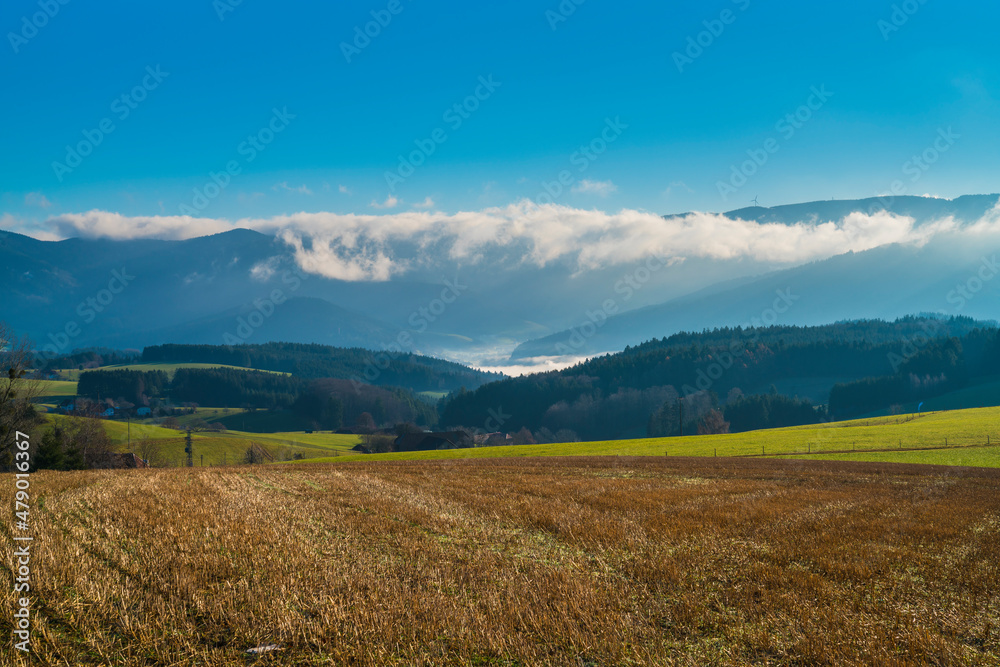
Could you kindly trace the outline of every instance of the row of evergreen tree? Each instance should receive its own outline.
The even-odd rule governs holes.
[[[228,346],[175,344],[146,347],[141,354],[143,363],[203,363],[220,364],[288,373],[304,379],[336,378],[360,380],[369,384],[406,387],[416,391],[452,391],[462,386],[475,388],[489,381],[503,377],[498,374],[479,371],[453,362],[409,353],[377,352],[360,348],[341,348],[317,344],[271,342],[263,344],[248,344]]]
[[[831,391],[829,404],[831,413],[839,419],[846,419],[891,406],[916,402],[956,390],[965,386],[974,378],[1000,373],[1000,340],[994,330],[978,330],[961,338],[951,338],[914,345],[904,354],[893,359],[896,370],[890,374],[835,385]]]
[[[393,387],[381,387],[339,379],[308,380],[280,373],[257,371],[221,367],[207,369],[183,368],[176,370],[171,381],[163,370],[145,371],[127,369],[82,372],[78,384],[78,396],[94,400],[109,399],[116,401],[126,401],[135,405],[147,405],[158,400],[169,400],[176,404],[197,404],[203,406],[277,410],[290,409],[316,430],[335,430],[343,426],[352,427],[363,413],[368,413],[377,425],[411,422],[424,426],[434,425],[438,419],[435,406],[419,398],[411,390]]]
[[[984,327],[967,318],[906,318],[892,322],[872,321],[840,323],[822,327],[774,327],[759,329],[720,329],[700,334],[681,334],[596,358],[564,370],[492,382],[473,391],[459,391],[446,398],[440,408],[442,425],[479,427],[498,411],[506,415],[504,429],[512,431],[525,427],[532,431],[572,426],[584,440],[635,437],[650,433],[680,433],[679,418],[660,413],[676,409],[677,397],[684,397],[686,432],[692,432],[710,411],[723,409],[715,396],[729,396],[735,389],[749,396],[739,405],[727,400],[724,413],[732,431],[807,423],[830,418],[842,419],[964,386],[972,375],[1000,374],[1000,337],[996,328]],[[829,408],[826,412],[794,397],[770,398],[769,386],[788,379],[830,382]],[[832,378],[851,379],[835,387]]]
[[[145,371],[126,369],[87,371],[80,373],[77,395],[96,400],[109,399],[126,401],[136,405],[146,405],[153,399],[168,399],[176,403],[196,403],[202,405],[267,409],[272,408],[287,408],[293,403],[305,384],[302,379],[284,374],[219,367],[203,369],[183,368],[176,370],[172,380],[161,370]]]

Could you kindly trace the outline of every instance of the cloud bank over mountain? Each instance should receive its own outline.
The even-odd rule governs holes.
[[[789,266],[896,243],[922,245],[943,234],[988,235],[1000,232],[1000,204],[975,222],[960,222],[951,216],[919,222],[913,217],[884,210],[869,212],[853,211],[835,220],[810,220],[791,223],[765,222],[724,214],[695,212],[666,218],[651,213],[627,209],[615,212],[535,204],[526,200],[506,206],[459,212],[413,211],[376,215],[317,212],[235,220],[166,216],[128,216],[100,210],[54,216],[30,226],[7,219],[8,228],[39,238],[187,239],[244,227],[276,236],[288,246],[303,271],[342,281],[384,282],[421,268],[461,265],[544,268],[559,263],[579,273],[626,264],[654,256],[676,262],[694,258],[727,261],[749,260]]]

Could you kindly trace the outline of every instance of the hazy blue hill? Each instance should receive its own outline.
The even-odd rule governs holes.
[[[127,347],[137,347],[175,342],[218,345],[231,343],[234,338],[247,343],[260,343],[268,341],[283,341],[299,343],[316,343],[337,346],[379,348],[395,340],[399,332],[395,327],[320,299],[311,297],[291,297],[272,309],[267,304],[262,311],[251,303],[189,322],[150,331],[130,332],[105,338],[109,343]],[[262,317],[264,322],[259,326],[254,326]]]
[[[885,210],[897,215],[913,217],[919,224],[952,216],[962,222],[973,222],[981,218],[996,206],[1000,196],[999,194],[961,196],[953,200],[914,196],[821,201],[766,207],[747,207],[724,213],[728,218],[768,223],[794,224],[798,222],[841,220],[852,213],[859,212],[869,213]]]
[[[992,320],[998,316],[997,299],[1000,294],[1000,278],[987,282],[975,298],[963,302],[953,290],[973,277],[982,263],[974,249],[963,249],[962,253],[943,252],[939,248],[890,245],[859,253],[851,253],[748,280],[733,281],[657,305],[629,311],[609,318],[601,327],[579,327],[519,345],[511,356],[516,359],[567,354],[592,354],[619,350],[652,338],[660,338],[681,331],[700,331],[707,328],[744,325],[748,323],[814,325],[857,318],[894,318],[924,311]],[[774,311],[775,303],[786,312]],[[790,296],[787,303],[779,294]],[[594,332],[588,337],[579,332]]]
[[[427,258],[387,281],[349,282],[299,272],[290,246],[272,236],[248,230],[234,231],[182,241],[84,239],[44,242],[13,233],[0,233],[0,292],[5,296],[1,318],[42,345],[66,343],[60,351],[111,344],[132,347],[169,340],[215,342],[258,302],[278,291],[288,302],[254,332],[254,336],[378,349],[404,331],[412,335],[414,352],[472,360],[482,351],[494,357],[522,342],[515,357],[551,355],[592,310],[609,297],[620,298],[614,286],[635,266],[609,265],[582,272],[569,261],[540,267],[522,260],[525,249],[495,248],[480,262],[458,264],[441,248],[423,251]],[[923,247],[885,247],[780,271],[764,260],[723,261],[694,257],[659,270],[632,299],[619,301],[619,313],[572,350],[575,355],[609,351],[683,330],[743,324],[768,312],[779,290],[791,289],[799,298],[778,323],[815,324],[850,318],[895,317],[916,312],[940,312],[992,319],[999,281],[990,282],[979,296],[959,310],[946,298],[959,282],[969,279],[984,249],[937,239]],[[783,224],[824,222],[883,205],[896,215],[911,215],[920,225],[949,216],[967,224],[994,208],[998,195],[975,195],[949,201],[922,197],[820,202],[733,211],[726,215]],[[112,296],[106,291],[116,271],[129,275],[129,285],[98,310],[87,301]],[[463,285],[459,295],[431,317],[426,316],[448,282]],[[72,341],[64,337],[67,326],[79,329]]]

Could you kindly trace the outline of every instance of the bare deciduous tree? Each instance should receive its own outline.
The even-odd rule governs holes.
[[[367,453],[386,453],[394,450],[395,437],[391,435],[380,433],[370,433],[361,435],[362,444]]]
[[[698,423],[698,435],[723,434],[729,433],[730,426],[730,422],[725,421],[723,414],[718,409],[713,409],[706,414]]]
[[[135,450],[139,457],[145,461],[151,467],[162,467],[166,465],[166,461],[163,453],[162,442],[144,436],[136,443]]]
[[[72,417],[66,429],[67,435],[72,447],[78,451],[86,466],[90,468],[107,468],[113,466],[114,454],[114,446],[106,431],[102,420],[91,417]]]
[[[41,421],[31,401],[38,396],[40,384],[29,376],[34,360],[31,344],[27,337],[18,338],[12,328],[0,321],[0,467],[6,467],[10,462],[18,431],[26,432]]]

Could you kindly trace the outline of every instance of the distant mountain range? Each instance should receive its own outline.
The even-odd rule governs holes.
[[[246,229],[184,241],[82,239],[48,242],[0,231],[0,288],[5,296],[0,318],[32,337],[41,349],[60,352],[92,345],[134,348],[165,343],[308,342],[428,354],[456,360],[495,363],[508,357],[579,356],[615,350],[684,330],[745,323],[818,324],[844,319],[900,316],[923,311],[995,319],[999,281],[985,280],[966,299],[955,291],[963,285],[974,287],[984,259],[992,258],[994,233],[933,240],[927,244],[886,246],[790,268],[762,261],[692,258],[664,267],[625,299],[615,290],[632,266],[609,264],[582,271],[577,266],[520,264],[504,253],[501,264],[467,264],[436,272],[427,270],[381,282],[347,282],[301,272],[291,247],[278,238]],[[917,229],[949,219],[966,228],[991,215],[1000,196],[984,195],[947,200],[918,197],[821,202],[731,211],[726,217],[764,223],[816,225],[882,210],[914,219]],[[598,316],[595,312],[607,298],[617,298],[615,313]]]
[[[853,213],[860,212],[870,214],[886,211],[897,215],[911,217],[920,225],[933,221],[953,217],[960,222],[969,223],[982,219],[997,205],[1000,195],[965,195],[952,200],[928,197],[908,196],[895,197],[891,196],[852,200],[834,200],[764,207],[759,206],[742,208],[725,213],[726,217],[764,223],[790,224],[841,220]],[[681,217],[685,214],[664,217]]]
[[[1000,318],[1000,276],[994,281],[977,282],[980,268],[993,275],[1000,267],[994,263],[993,254],[984,255],[968,248],[946,252],[935,246],[919,248],[891,245],[860,253],[852,253],[759,277],[726,282],[658,305],[635,309],[596,323],[586,318],[570,330],[520,344],[511,355],[515,359],[561,355],[589,355],[616,350],[681,331],[698,331],[721,326],[817,325],[850,319],[893,318],[922,313],[965,315],[986,321]],[[977,284],[983,284],[979,292],[971,292]],[[959,291],[964,285],[969,299]]]
[[[719,326],[756,325],[816,325],[857,318],[892,318],[926,312],[994,320],[1000,317],[1000,278],[994,253],[1000,254],[1000,237],[985,235],[962,240],[934,241],[922,246],[893,244],[858,253],[849,253],[797,267],[723,282],[656,305],[639,308],[607,318],[583,317],[575,327],[518,345],[511,357],[517,359],[548,356],[587,355],[620,350],[627,346],[682,331],[698,331]],[[998,195],[962,197],[953,201],[918,197],[897,198],[890,209],[896,214],[912,216],[920,226],[951,217],[964,226],[981,220],[997,205]],[[766,208],[747,208],[725,214],[729,217],[783,224],[836,219],[888,205],[884,199],[872,199],[849,202],[837,201]]]

